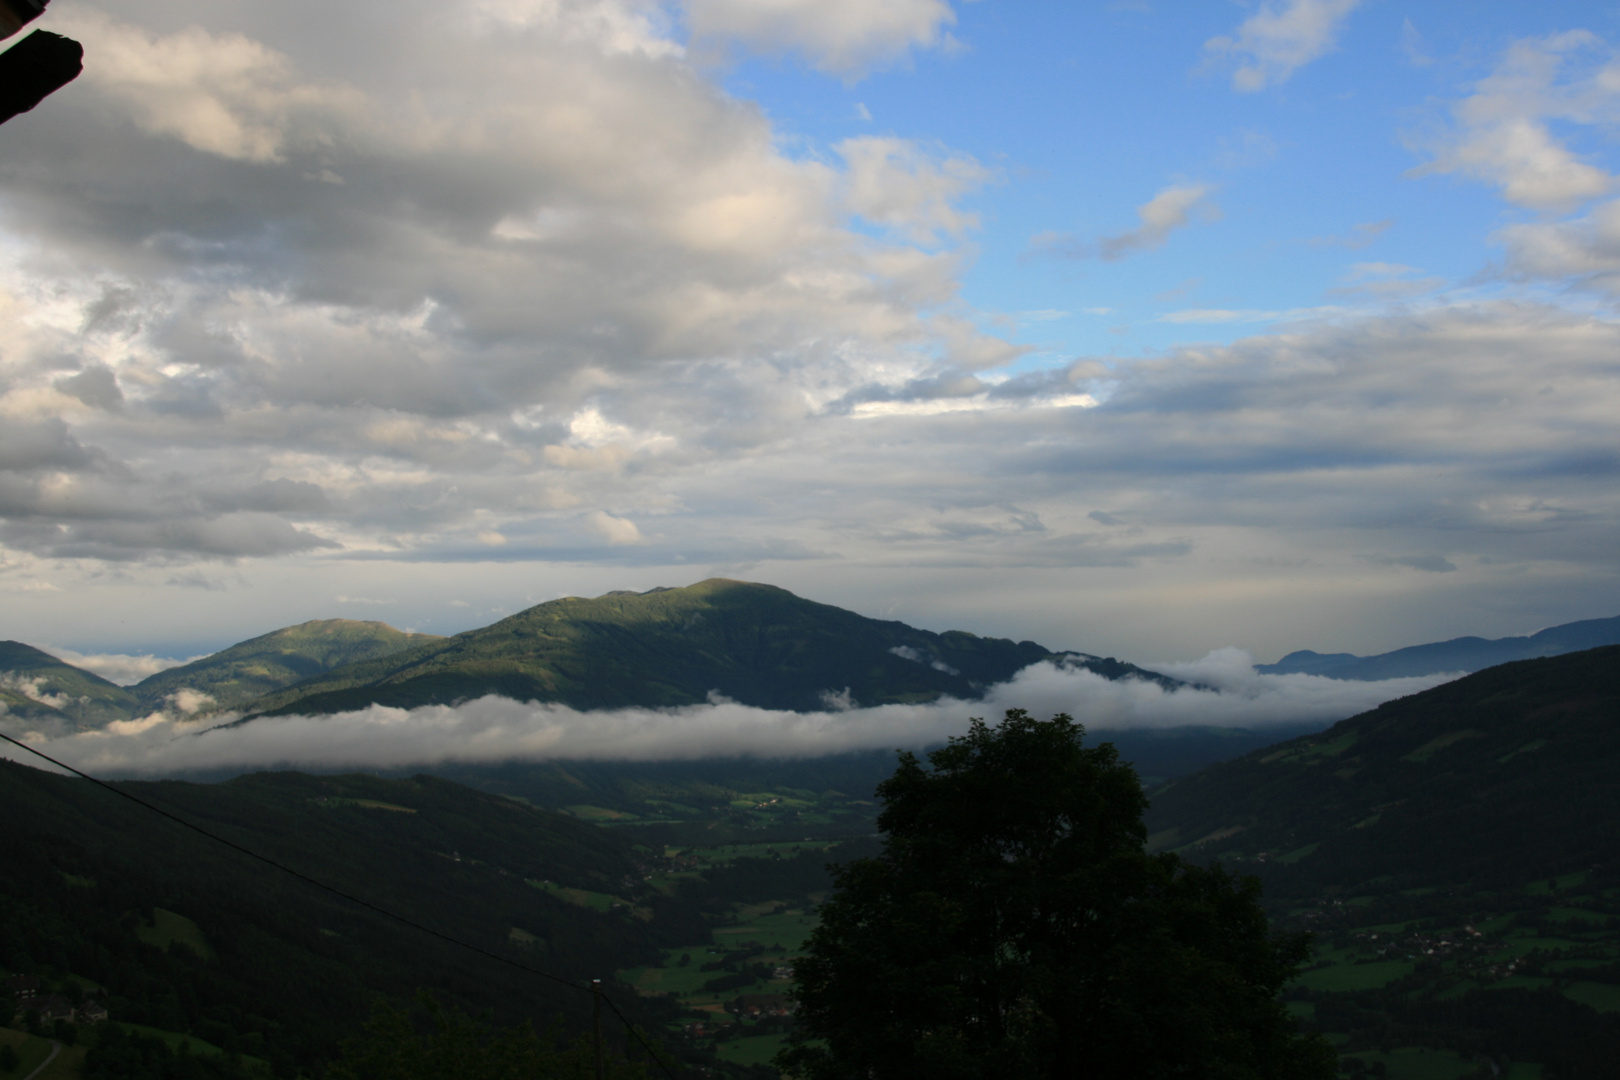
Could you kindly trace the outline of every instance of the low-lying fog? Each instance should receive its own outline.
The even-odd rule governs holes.
[[[403,709],[378,706],[334,715],[261,718],[234,727],[235,713],[194,721],[163,714],[113,724],[104,731],[62,735],[2,717],[6,731],[87,772],[110,775],[151,775],[268,767],[389,769],[452,762],[563,759],[657,760],[733,756],[805,757],[871,748],[922,746],[965,731],[969,717],[997,718],[1006,708],[1021,707],[1040,717],[1066,711],[1093,730],[1110,731],[1204,725],[1251,728],[1338,720],[1458,677],[1453,673],[1376,682],[1342,681],[1317,676],[1257,674],[1250,654],[1230,647],[1190,662],[1155,665],[1154,669],[1200,686],[1169,691],[1146,681],[1111,681],[1086,671],[1035,664],[975,702],[944,699],[925,704],[865,707],[830,692],[826,711],[799,713],[755,708],[716,697],[706,704],[667,709],[640,708],[585,712],[554,704],[525,703],[491,696],[455,705]],[[39,759],[1,743],[0,754],[35,765]]]

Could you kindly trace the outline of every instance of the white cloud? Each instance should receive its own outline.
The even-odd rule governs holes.
[[[645,539],[634,522],[597,510],[589,513],[586,517],[591,527],[611,545],[633,545],[645,543]]]
[[[239,33],[212,34],[196,25],[164,37],[85,7],[67,14],[59,25],[83,42],[96,61],[86,67],[84,80],[118,104],[137,125],[151,134],[175,137],[194,149],[227,158],[264,164],[282,162],[290,142],[317,143],[331,139],[336,114],[363,108],[362,94],[338,84],[320,85],[301,79],[291,58]]]
[[[155,674],[203,658],[198,656],[181,659],[160,657],[149,654],[141,655],[111,654],[106,653],[88,654],[52,645],[43,650],[70,664],[89,671],[119,685],[129,686]]]
[[[955,238],[977,223],[977,217],[957,209],[956,201],[993,178],[993,174],[968,156],[954,155],[938,160],[923,153],[915,143],[891,137],[857,137],[840,142],[836,148],[847,164],[847,203],[852,211],[869,221],[886,226],[919,243],[931,243],[941,234]]]
[[[662,459],[675,462],[763,439],[884,371],[915,374],[946,363],[985,367],[1017,354],[952,308],[959,265],[951,246],[975,220],[956,203],[991,174],[964,155],[893,139],[848,140],[833,163],[786,156],[761,112],[716,90],[669,38],[654,9],[635,0],[492,0],[461,23],[421,0],[375,8],[387,33],[335,60],[309,28],[328,16],[312,1],[279,6],[249,33],[228,26],[229,11],[113,0],[64,22],[104,59],[53,106],[52,128],[16,127],[0,211],[0,543],[14,552],[87,559],[237,559],[315,550],[394,551],[451,545],[524,551],[502,518],[606,508],[598,481]],[[833,11],[848,49],[924,9],[860,4]],[[854,217],[887,231],[876,240]]]
[[[954,13],[946,0],[684,0],[688,20],[694,39],[733,41],[762,52],[800,52],[819,70],[846,77],[857,75],[877,64],[893,61],[915,49],[936,48],[949,40],[948,28],[955,23]]]
[[[658,760],[747,755],[796,757],[938,742],[964,732],[969,716],[994,717],[1009,707],[1023,707],[1041,717],[1064,711],[1097,732],[1198,725],[1261,727],[1314,721],[1324,725],[1457,677],[1450,675],[1371,682],[1333,680],[1312,675],[1257,675],[1247,654],[1229,649],[1174,669],[1215,689],[1164,690],[1154,682],[1110,681],[1087,671],[1037,664],[991,689],[983,701],[862,707],[843,690],[828,690],[826,711],[797,713],[759,709],[719,699],[709,704],[674,708],[582,712],[563,706],[520,702],[492,696],[454,706],[433,706],[406,710],[379,706],[325,717],[272,717],[199,731],[196,724],[156,715],[100,732],[43,740],[42,751],[94,774],[164,774],[196,769],[290,767],[387,768],[460,762],[575,759]],[[0,752],[16,761],[30,756],[6,745]]]
[[[1611,191],[1614,176],[1576,155],[1550,128],[1549,121],[1612,124],[1620,115],[1620,68],[1606,44],[1587,31],[1573,31],[1544,38],[1519,41],[1509,48],[1494,72],[1476,85],[1472,94],[1452,106],[1453,128],[1439,137],[1420,142],[1434,157],[1414,174],[1457,173],[1497,185],[1507,200],[1521,206],[1552,210],[1568,209]],[[1599,61],[1596,66],[1585,59],[1595,55]]]
[[[1082,241],[1069,234],[1045,233],[1032,238],[1031,249],[1076,257],[1095,256],[1112,262],[1138,252],[1161,247],[1173,231],[1187,227],[1195,220],[1212,221],[1220,219],[1221,211],[1211,197],[1213,189],[1207,184],[1185,184],[1166,187],[1137,209],[1139,225],[1134,229],[1101,238],[1095,242]]]
[[[1329,52],[1335,46],[1343,22],[1362,0],[1265,0],[1260,10],[1242,23],[1233,36],[1219,36],[1206,42],[1205,49],[1212,59],[1229,59],[1238,65],[1232,75],[1232,86],[1240,92],[1254,92],[1287,81],[1297,69]]]
[[[1599,205],[1587,214],[1567,221],[1524,223],[1506,226],[1495,237],[1507,247],[1508,266],[1514,272],[1531,277],[1558,280],[1573,280],[1612,296],[1620,295],[1620,201],[1611,201]]]

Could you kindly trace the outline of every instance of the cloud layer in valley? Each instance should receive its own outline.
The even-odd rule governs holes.
[[[96,775],[158,775],[210,770],[280,767],[393,769],[415,765],[557,759],[660,760],[729,756],[807,757],[862,749],[923,746],[964,732],[970,715],[996,719],[1005,708],[1022,707],[1041,717],[1066,711],[1097,732],[1199,725],[1254,728],[1309,722],[1326,724],[1456,677],[1441,675],[1376,682],[1339,681],[1310,675],[1258,675],[1248,654],[1230,648],[1190,662],[1162,668],[1199,685],[1168,691],[1149,681],[1110,681],[1090,672],[1037,663],[992,689],[983,701],[861,707],[845,694],[829,693],[829,711],[806,713],[765,710],[718,699],[708,704],[676,708],[581,712],[561,705],[527,704],[492,696],[454,706],[428,706],[409,710],[379,706],[322,717],[267,717],[229,727],[232,716],[202,724],[163,714],[112,724],[104,731],[52,738],[0,718],[8,729],[51,755]],[[38,761],[12,746],[0,751],[15,760]]]

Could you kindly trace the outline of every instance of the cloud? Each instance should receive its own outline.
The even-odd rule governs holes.
[[[1169,666],[1180,677],[1195,677],[1205,687],[1166,691],[1153,682],[1112,682],[1087,671],[1038,663],[992,689],[983,701],[862,707],[841,690],[828,690],[826,711],[797,713],[759,709],[720,699],[694,707],[588,712],[491,696],[462,704],[405,710],[376,706],[326,717],[274,717],[212,728],[161,715],[113,726],[106,731],[44,740],[41,749],[95,775],[158,775],[221,768],[395,768],[446,763],[585,759],[660,760],[749,755],[803,757],[863,749],[927,745],[964,732],[969,716],[993,717],[1012,706],[1043,716],[1066,711],[1096,732],[1211,724],[1255,728],[1305,722],[1329,723],[1457,677],[1449,675],[1360,683],[1305,675],[1261,675],[1254,672],[1252,656],[1229,648],[1194,662]],[[0,752],[18,760],[29,755],[6,746]]]
[[[1260,10],[1240,25],[1234,35],[1211,38],[1204,47],[1211,60],[1228,60],[1238,64],[1232,75],[1233,89],[1248,94],[1287,81],[1297,69],[1333,50],[1344,21],[1362,0],[1265,0]]]
[[[1551,131],[1549,120],[1579,124],[1612,123],[1620,113],[1620,90],[1612,50],[1589,31],[1575,31],[1518,42],[1510,47],[1494,71],[1476,85],[1472,94],[1451,106],[1451,128],[1428,138],[1414,137],[1408,141],[1432,155],[1431,161],[1413,171],[1414,176],[1457,173],[1497,185],[1508,202],[1537,209],[1566,210],[1610,192],[1615,180],[1606,170],[1584,161]]]
[[[589,513],[586,517],[591,527],[596,531],[611,545],[635,545],[645,543],[645,539],[634,522],[608,514],[600,510]]]
[[[1078,240],[1070,234],[1046,233],[1031,239],[1031,249],[1038,252],[1048,252],[1079,258],[1095,256],[1109,261],[1116,261],[1136,252],[1160,248],[1174,230],[1186,227],[1195,220],[1214,221],[1220,218],[1220,210],[1210,197],[1213,189],[1204,183],[1168,186],[1136,210],[1140,223],[1137,228],[1089,242]]]
[[[853,212],[871,222],[890,228],[918,243],[932,243],[940,234],[956,237],[979,222],[976,216],[957,209],[956,201],[993,178],[993,173],[965,155],[954,155],[938,160],[923,153],[916,144],[902,139],[883,137],[860,137],[841,141],[836,148],[847,164],[847,204]]]
[[[914,50],[939,47],[950,42],[948,28],[955,23],[954,11],[944,0],[683,0],[688,23],[695,41],[730,41],[764,53],[800,52],[816,69],[847,78],[858,76],[873,66],[891,62]]]
[[[1312,247],[1335,246],[1356,250],[1367,247],[1394,224],[1394,219],[1386,218],[1378,221],[1353,225],[1348,234],[1312,238],[1308,242]]]
[[[154,674],[204,658],[200,655],[182,659],[159,657],[151,654],[135,655],[102,653],[88,654],[52,645],[44,650],[69,664],[89,671],[121,686],[133,685]]]
[[[1341,278],[1341,285],[1328,291],[1329,296],[1364,296],[1378,298],[1397,298],[1414,296],[1433,291],[1445,284],[1445,279],[1436,276],[1420,277],[1421,270],[1407,265],[1383,262],[1354,263]]]
[[[789,156],[761,111],[720,91],[691,61],[654,9],[636,0],[486,0],[447,29],[442,9],[423,0],[346,9],[358,29],[340,64],[312,27],[330,15],[311,0],[295,0],[242,30],[225,10],[114,0],[64,13],[62,25],[103,59],[53,105],[51,126],[17,125],[0,196],[0,546],[48,558],[177,562],[341,550],[357,554],[489,547],[508,520],[559,514],[557,531],[594,510],[619,517],[655,508],[607,500],[603,483],[762,443],[874,376],[1000,364],[1021,350],[976,328],[957,304],[960,241],[976,219],[958,203],[993,174],[962,153],[892,138],[851,139],[820,154]],[[876,62],[894,42],[935,40],[950,20],[946,4],[776,5],[773,23],[823,35],[825,63]],[[718,32],[762,5],[694,7]]]
[[[300,79],[292,59],[239,33],[212,34],[194,25],[169,35],[158,35],[87,8],[68,17],[64,28],[91,44],[96,61],[86,68],[85,81],[116,102],[143,131],[175,138],[194,149],[229,159],[260,163],[282,162],[293,143],[318,143],[332,137],[327,123],[341,113],[363,107],[363,96],[340,84],[319,84]]]

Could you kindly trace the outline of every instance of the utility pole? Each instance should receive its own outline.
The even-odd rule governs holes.
[[[596,1080],[604,1080],[604,1061],[602,1039],[602,988],[600,979],[592,979],[593,1007],[594,1074]]]

